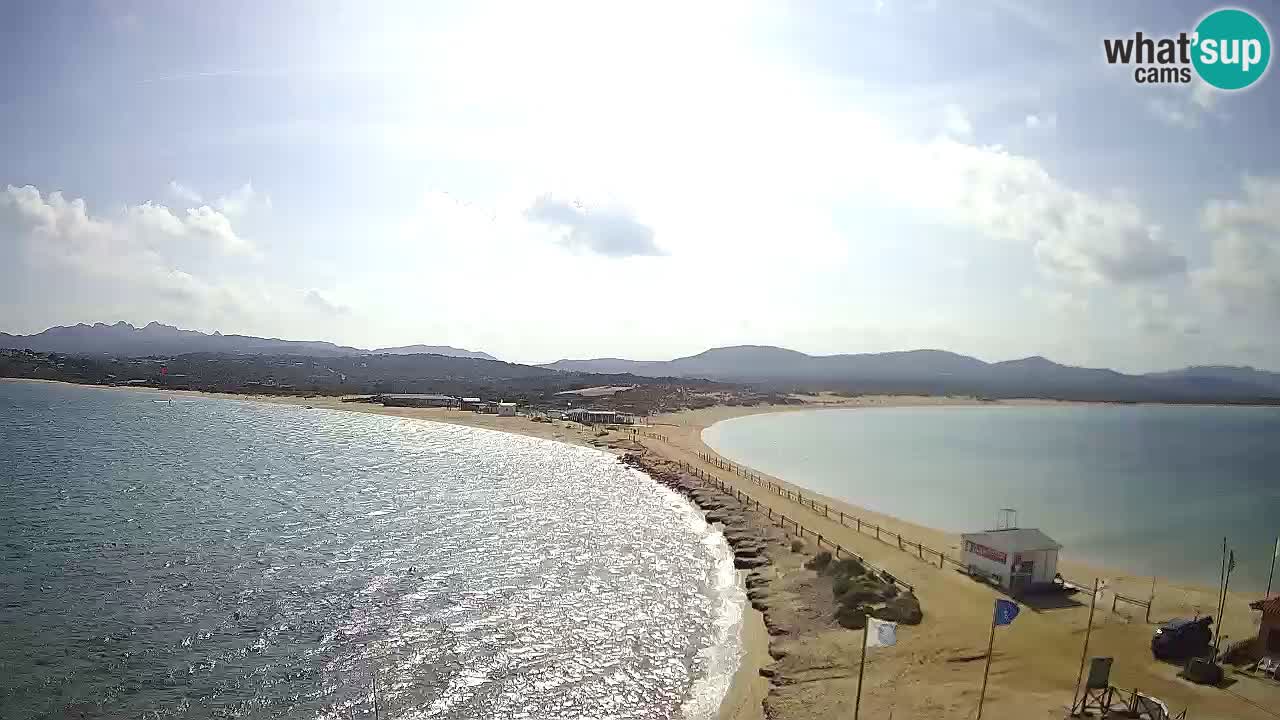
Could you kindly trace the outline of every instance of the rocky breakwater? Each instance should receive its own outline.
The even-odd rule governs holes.
[[[770,553],[788,552],[789,546],[787,538],[783,531],[761,520],[758,512],[748,510],[740,500],[688,474],[677,463],[641,453],[627,453],[622,456],[623,462],[642,470],[656,481],[686,497],[704,512],[707,522],[720,525],[723,535],[733,551],[735,568],[750,571],[744,581],[752,607],[766,614],[768,624],[768,598],[767,587],[770,575],[762,571],[771,564]]]
[[[850,708],[850,684],[857,674],[856,660],[867,615],[912,626],[922,621],[923,613],[915,595],[896,585],[892,578],[852,556],[832,557],[831,553],[784,532],[767,513],[748,508],[743,501],[688,473],[681,464],[642,447],[627,449],[621,460],[684,496],[705,512],[707,521],[719,524],[735,555],[735,566],[746,571],[744,582],[752,608],[760,612],[769,636],[768,653],[772,661],[758,670],[770,685],[762,706],[765,718],[791,720],[839,716]]]

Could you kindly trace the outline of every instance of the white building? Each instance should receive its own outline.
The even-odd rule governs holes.
[[[510,402],[499,402],[497,408],[497,415],[505,417],[514,417],[517,413],[517,407],[516,403]]]
[[[1034,586],[1052,583],[1057,573],[1058,552],[1062,546],[1037,529],[1011,528],[962,534],[962,561],[971,573],[989,578],[1008,591],[1016,593]]]

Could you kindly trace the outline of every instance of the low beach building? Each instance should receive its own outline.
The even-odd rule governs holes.
[[[497,415],[504,417],[513,417],[517,415],[517,407],[516,403],[510,402],[499,402],[497,408]]]
[[[1057,572],[1058,553],[1062,546],[1037,529],[1025,528],[1008,528],[962,534],[962,562],[971,574],[989,579],[1005,590],[1016,594],[1035,587],[1053,583]]]
[[[384,406],[393,407],[431,407],[444,408],[453,407],[457,402],[456,398],[447,395],[431,394],[385,394],[376,397]]]
[[[624,420],[622,415],[612,410],[597,410],[581,408],[575,408],[569,410],[564,413],[564,419],[570,420],[586,424],[616,424],[626,422],[629,420]]]
[[[482,401],[479,397],[464,397],[459,400],[459,409],[466,410],[479,411],[481,407]]]
[[[1262,615],[1256,640],[1256,648],[1258,656],[1280,658],[1280,595],[1271,598],[1250,603],[1250,607],[1255,610],[1260,611]]]

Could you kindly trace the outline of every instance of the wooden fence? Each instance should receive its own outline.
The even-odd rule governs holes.
[[[1117,612],[1117,602],[1124,602],[1132,604],[1145,609],[1145,621],[1150,624],[1151,604],[1151,600],[1141,600],[1125,596],[1118,593],[1113,593],[1112,613]]]
[[[735,474],[759,486],[857,532],[873,536],[879,541],[897,548],[901,551],[916,555],[922,561],[944,568],[948,566],[967,573],[968,569],[963,563],[941,551],[911,540],[878,524],[842,510],[832,509],[827,502],[819,502],[811,496],[806,497],[802,491],[784,487],[765,478],[755,471],[719,456],[697,451],[699,459],[718,468]],[[804,528],[795,520],[767,510],[771,520],[776,516],[784,518],[780,525],[784,530],[790,525],[802,538],[807,534],[818,539],[819,546],[825,544],[836,551],[836,556],[843,554],[854,557],[890,577],[894,576],[868,563],[860,555],[834,544],[814,531]],[[725,484],[717,478],[681,461],[683,467],[698,478],[716,484],[723,492],[755,502],[756,510],[766,511],[757,500]],[[1146,621],[1150,622],[1152,600],[1140,600],[1113,592],[1112,612],[1116,611],[1120,601],[1144,608]],[[1064,579],[1064,583],[1083,591],[1090,591],[1092,586]],[[670,443],[667,437],[656,433],[638,432],[642,436]],[[893,578],[902,586],[911,587]]]
[[[732,472],[777,495],[797,503],[830,520],[838,522],[843,526],[874,537],[885,544],[896,545],[900,551],[916,554],[920,560],[943,568],[949,565],[961,570],[968,570],[959,560],[950,557],[944,552],[911,540],[878,524],[841,510],[833,509],[825,502],[819,502],[812,497],[807,497],[800,491],[787,488],[768,480],[752,470],[718,456],[697,452],[700,459],[721,469]]]
[[[862,555],[849,550],[825,537],[820,533],[804,526],[795,519],[762,504],[755,498],[740,489],[726,483],[716,476],[686,462],[680,461],[682,468],[691,475],[706,484],[712,486],[737,499],[748,509],[753,509],[766,515],[771,523],[776,525],[786,533],[794,532],[801,538],[810,537],[814,539],[818,548],[826,547],[831,549],[834,558],[852,557],[873,570],[884,578],[909,591],[914,592],[914,586],[902,580],[886,570],[866,560]]]

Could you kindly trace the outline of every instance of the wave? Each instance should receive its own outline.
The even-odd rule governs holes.
[[[712,599],[712,623],[709,645],[699,652],[694,664],[695,674],[681,709],[681,716],[686,720],[709,720],[716,717],[744,655],[742,634],[747,598],[744,583],[734,564],[734,554],[722,532],[717,527],[707,523],[701,511],[680,495],[663,487],[664,492],[670,495],[672,507],[688,524],[714,562],[706,580]],[[642,471],[632,471],[651,481]]]

